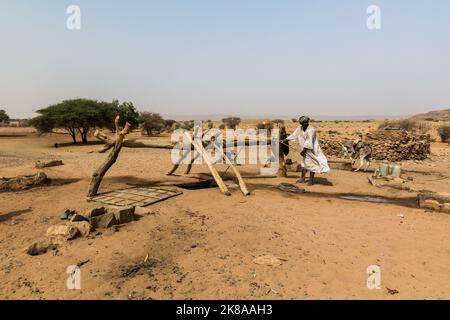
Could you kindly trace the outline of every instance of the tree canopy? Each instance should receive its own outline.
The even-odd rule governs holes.
[[[112,103],[112,108],[113,116],[110,118],[113,119],[111,126],[111,130],[114,131],[115,129],[114,120],[117,115],[121,116],[120,117],[120,126],[124,127],[127,122],[131,125],[131,129],[136,129],[142,121],[142,119],[139,113],[136,109],[132,102],[124,102],[120,104],[118,100],[114,100]]]
[[[143,112],[142,114],[141,112],[142,126],[142,131],[146,133],[149,137],[150,136],[156,133],[157,134],[161,133],[166,127],[166,123],[162,116],[161,115],[157,113],[147,112]]]
[[[0,123],[5,122],[3,123],[8,123],[10,119],[10,118],[7,114],[5,110],[0,110]]]
[[[241,122],[241,118],[237,117],[230,117],[222,119],[222,122],[230,129],[236,129],[236,128]]]
[[[62,102],[37,111],[40,115],[30,121],[30,124],[36,128],[41,133],[49,133],[56,129],[65,129],[71,136],[74,143],[77,143],[77,135],[79,134],[83,143],[87,143],[87,136],[90,130],[95,127],[110,127],[116,114],[116,109],[113,103],[109,103],[101,101],[86,99],[75,99],[73,100],[66,100]]]

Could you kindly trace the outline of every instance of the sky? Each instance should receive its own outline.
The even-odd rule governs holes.
[[[0,109],[5,109],[12,118],[34,117],[36,110],[72,98],[89,98],[110,101],[132,101],[139,110],[157,112],[167,115],[313,115],[317,116],[406,115],[450,107],[450,0],[382,0],[376,1],[354,0],[276,0],[128,0],[0,0]],[[69,30],[66,26],[68,5],[78,5],[81,10],[81,30]],[[367,7],[374,4],[381,8],[381,30],[367,29]]]

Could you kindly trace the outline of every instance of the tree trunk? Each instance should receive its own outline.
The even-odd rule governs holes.
[[[116,161],[122,148],[125,136],[125,135],[129,133],[130,128],[130,124],[126,122],[125,128],[121,131],[119,131],[119,116],[116,119],[116,138],[114,146],[106,161],[95,171],[92,177],[88,193],[88,197],[92,197],[97,195],[99,188],[103,178],[106,173]]]
[[[86,144],[88,141],[88,137],[87,137],[89,130],[89,128],[79,128],[78,130],[80,134],[82,141],[83,144]]]
[[[77,129],[69,128],[67,129],[69,133],[73,140],[73,144],[77,144],[76,133],[77,135],[76,130]]]
[[[88,197],[92,197],[97,195],[101,182],[103,178],[106,173],[116,161],[120,152],[121,151],[123,142],[118,141],[113,149],[109,155],[105,163],[100,166],[94,173],[92,176],[92,178],[88,193]]]

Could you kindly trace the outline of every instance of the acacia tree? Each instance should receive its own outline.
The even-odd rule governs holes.
[[[114,120],[117,115],[120,116],[120,121],[119,126],[124,127],[126,123],[130,123],[130,129],[132,130],[138,128],[142,120],[140,114],[136,109],[132,102],[122,102],[120,104],[118,100],[114,100],[111,104],[111,112],[110,119],[111,121],[110,128],[112,132],[115,132],[115,127]]]
[[[60,103],[37,111],[38,117],[31,119],[30,124],[36,128],[41,133],[50,133],[57,129],[65,129],[72,138],[75,145],[77,142],[77,134],[79,134],[83,143],[88,143],[88,134],[91,129],[95,127],[103,128],[104,127],[109,127],[114,115],[114,106],[110,103],[95,100],[83,99],[77,99],[73,100],[66,100]]]
[[[9,123],[10,118],[7,114],[5,110],[0,110],[0,123]]]
[[[230,117],[222,119],[222,122],[230,129],[231,129],[235,130],[237,126],[241,123],[241,118],[237,117]]]
[[[157,113],[147,112],[142,112],[140,116],[141,116],[142,126],[142,131],[146,133],[149,136],[153,135],[154,133],[159,134],[166,127],[166,123],[161,115]]]

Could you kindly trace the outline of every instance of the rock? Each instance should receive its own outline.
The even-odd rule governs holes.
[[[441,206],[439,202],[435,200],[428,199],[422,202],[421,208],[428,209],[436,211],[440,211]]]
[[[341,170],[352,171],[352,163],[348,161],[339,161],[329,160],[328,163],[330,168],[332,169]]]
[[[304,188],[296,186],[296,185],[288,183],[281,183],[278,185],[278,189],[285,192],[296,193],[305,193],[306,191]]]
[[[70,221],[73,222],[80,222],[84,221],[88,222],[89,220],[85,217],[84,216],[77,213],[73,213],[75,214],[71,215]]]
[[[78,229],[79,234],[83,237],[85,237],[89,235],[92,229],[92,227],[90,223],[86,221],[81,221],[79,222],[72,222],[68,223],[69,226],[74,227],[77,229]]]
[[[36,256],[44,254],[48,252],[48,251],[55,250],[57,249],[57,245],[52,243],[52,242],[45,240],[46,241],[42,241],[36,242],[29,246],[26,251],[27,254],[32,256]]]
[[[78,213],[74,210],[66,209],[62,215],[61,218],[61,220],[68,220],[70,219],[75,215]]]
[[[438,192],[424,191],[419,193],[417,197],[418,203],[420,208],[424,208],[432,210],[437,211],[449,212],[450,194],[445,192]]]
[[[64,165],[63,161],[61,160],[51,160],[53,161],[45,162],[38,161],[35,166],[36,168],[41,169],[49,167],[52,167]]]
[[[118,223],[119,224],[123,224],[132,222],[134,219],[135,207],[129,207],[125,208],[119,208],[111,209],[111,212],[115,214],[114,215]]]
[[[411,133],[404,130],[377,130],[366,134],[363,140],[372,147],[372,158],[376,160],[386,160],[392,162],[406,160],[426,160],[430,152],[430,134]],[[341,145],[342,141],[336,138],[328,136],[321,139],[321,148],[327,156],[343,157],[343,153]]]
[[[405,180],[399,177],[393,177],[392,182],[400,184],[402,184],[406,182]]]
[[[90,223],[93,228],[109,228],[113,226],[118,225],[119,223],[115,216],[114,212],[107,212],[101,215],[90,217]]]
[[[77,237],[79,233],[79,231],[75,226],[68,224],[58,224],[60,225],[55,225],[48,228],[46,235],[50,238],[55,238],[65,240],[71,240]]]
[[[282,261],[278,258],[275,257],[271,255],[264,255],[266,256],[261,256],[253,260],[254,263],[260,265],[274,266],[278,266],[282,264]]]
[[[98,208],[96,208],[91,210],[91,211],[87,213],[86,217],[89,219],[95,217],[105,214],[107,212],[106,208],[102,207]]]
[[[445,203],[441,206],[443,207],[441,208],[443,212],[450,213],[450,203]]]

